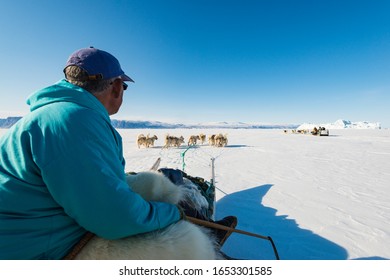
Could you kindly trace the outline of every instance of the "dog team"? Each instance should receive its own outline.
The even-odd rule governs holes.
[[[137,138],[137,144],[138,148],[143,147],[150,148],[148,147],[153,147],[155,142],[159,138],[155,135],[151,136],[148,133],[146,136],[143,134],[139,134]],[[224,135],[220,133],[218,134],[213,134],[208,137],[208,142],[210,146],[221,147],[225,147],[228,143],[227,134]],[[167,134],[165,137],[165,143],[163,148],[175,147],[179,147],[186,142],[183,136],[178,137]],[[198,140],[202,146],[206,141],[206,135],[202,133],[198,135],[191,135],[188,140],[187,143],[188,146],[194,146],[198,144]]]
[[[320,136],[329,136],[329,130],[324,127],[319,126],[319,128],[315,127],[311,130],[307,129],[293,130],[290,131],[294,134],[308,134]],[[288,130],[284,130],[284,133],[287,134],[288,132]]]

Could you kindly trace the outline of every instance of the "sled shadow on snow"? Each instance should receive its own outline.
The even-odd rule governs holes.
[[[237,145],[228,145],[224,147],[226,148],[239,148],[248,147],[248,145],[239,145],[235,144]]]
[[[237,229],[272,237],[278,251],[281,260],[342,260],[348,258],[348,253],[344,248],[316,234],[309,230],[301,228],[295,220],[290,218],[286,215],[276,215],[277,209],[262,205],[262,200],[273,185],[267,184],[227,195],[216,202],[216,218],[219,219],[224,216],[233,215],[237,216],[238,220]],[[270,241],[236,233],[233,233],[229,238],[222,248],[225,253],[234,258],[245,259],[260,259],[273,260],[275,257]]]
[[[374,257],[364,257],[353,259],[356,260],[387,260],[389,259],[377,256],[372,256]]]

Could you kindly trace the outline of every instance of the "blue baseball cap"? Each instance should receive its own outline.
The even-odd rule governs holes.
[[[118,60],[114,56],[107,52],[102,50],[97,49],[93,47],[89,47],[78,50],[71,54],[67,61],[64,71],[68,66],[77,66],[81,68],[87,72],[89,76],[89,80],[108,80],[112,78],[119,77],[124,81],[134,82],[130,77],[125,74],[120,65]]]

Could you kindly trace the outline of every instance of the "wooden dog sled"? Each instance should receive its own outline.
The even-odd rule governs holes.
[[[226,231],[228,236],[232,233],[242,234],[256,238],[267,240],[271,243],[276,259],[279,260],[279,256],[274,242],[270,236],[265,236],[237,229],[212,222],[212,218],[214,215],[215,207],[215,188],[214,184],[199,177],[193,177],[180,170],[167,169],[160,169],[160,171],[174,183],[181,183],[181,180],[186,180],[190,181],[192,185],[196,186],[197,190],[201,193],[202,197],[207,201],[201,209],[201,216],[206,217],[204,220],[187,215],[186,220],[196,225],[207,228]],[[93,233],[88,232],[73,248],[63,259],[66,260],[71,260],[76,259],[78,255],[83,249],[95,236]],[[177,171],[170,173],[174,174],[179,174],[178,178],[169,178],[169,170]],[[158,167],[160,160],[159,158],[151,169],[155,171]],[[221,253],[222,257],[225,259],[229,259],[233,260],[236,259]],[[178,180],[180,182],[174,182]]]
[[[315,126],[311,132],[312,135],[319,136],[329,136],[329,130],[324,127],[319,126],[321,127],[318,128],[316,127]]]

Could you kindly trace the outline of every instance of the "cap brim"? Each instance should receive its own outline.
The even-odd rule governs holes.
[[[123,74],[122,76],[121,74],[121,78],[124,82],[125,81],[133,82],[134,84],[134,80],[130,78],[130,77],[125,74]]]

